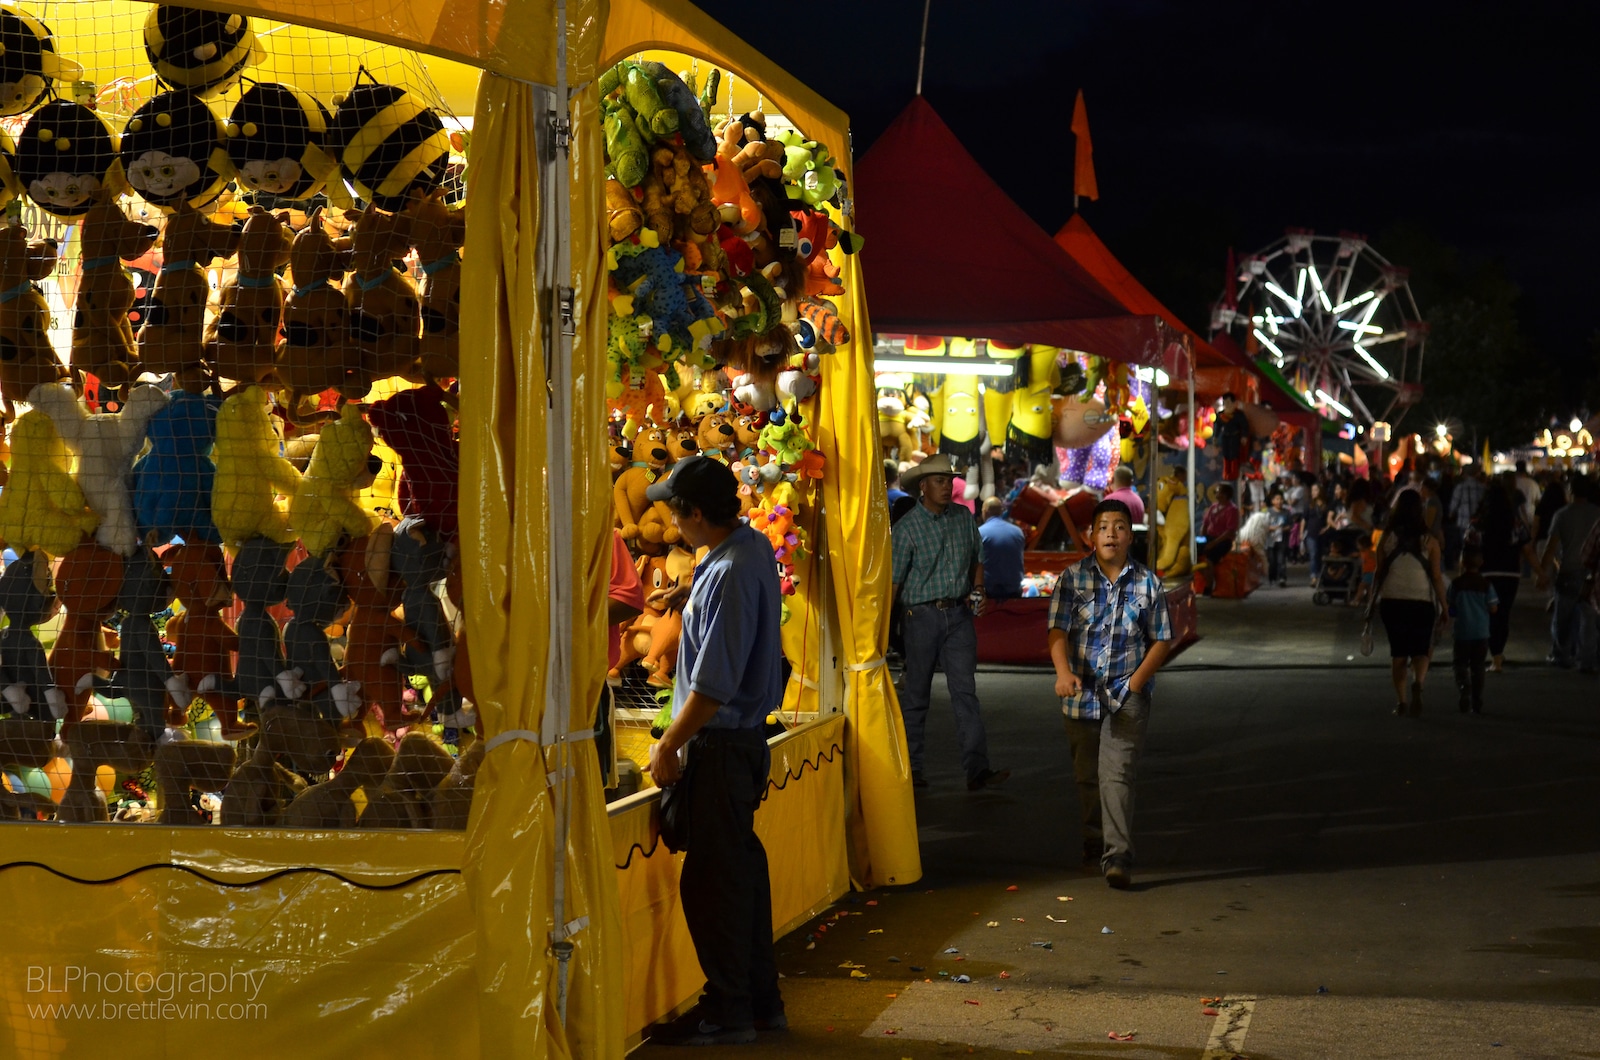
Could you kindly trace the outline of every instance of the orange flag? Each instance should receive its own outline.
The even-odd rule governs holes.
[[[1093,152],[1084,97],[1081,89],[1077,95],[1071,122],[1071,130],[1076,138],[1074,185],[1074,198],[1083,197],[1093,201],[1098,200],[1098,190],[1092,158]]]

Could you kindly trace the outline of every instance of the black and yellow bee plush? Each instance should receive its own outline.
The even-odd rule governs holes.
[[[144,24],[144,38],[146,53],[161,83],[171,89],[195,91],[202,99],[209,99],[223,92],[237,82],[246,68],[260,63],[266,55],[246,16],[206,11],[173,4],[161,4],[154,7]]]
[[[35,111],[22,131],[16,151],[15,174],[30,199],[45,213],[70,223],[89,211],[102,187],[115,197],[126,188],[114,134],[94,111],[78,103],[55,100]]]
[[[223,143],[223,127],[219,118],[197,94],[185,91],[159,93],[138,109],[125,125],[120,144],[121,160],[129,185],[149,203],[170,211],[185,202],[198,209],[215,200],[233,176],[233,167]]]
[[[0,116],[15,116],[29,111],[45,97],[51,80],[72,81],[82,76],[82,66],[56,54],[50,29],[37,18],[17,8],[0,8]]]
[[[410,190],[416,188],[426,194],[442,182],[449,162],[450,138],[438,115],[418,97],[395,85],[357,84],[344,98],[335,100],[336,108],[329,130],[327,148],[362,199],[388,212],[398,212],[406,207]]]
[[[15,174],[15,157],[16,149],[14,141],[4,130],[0,128],[0,210],[4,209],[9,203],[23,194],[23,189]]]
[[[323,189],[328,178],[337,176],[337,163],[323,150],[332,117],[320,101],[290,85],[278,83],[261,83],[251,86],[236,103],[226,122],[226,149],[243,189],[297,202],[309,199]]]

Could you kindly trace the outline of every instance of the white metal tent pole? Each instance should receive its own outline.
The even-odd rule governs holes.
[[[571,695],[573,568],[572,520],[576,505],[571,474],[573,349],[576,311],[571,273],[569,148],[571,132],[567,68],[567,0],[556,0],[556,86],[546,117],[550,148],[544,155],[544,257],[550,270],[545,336],[549,406],[546,423],[549,538],[551,544],[548,613],[548,655],[545,686],[546,704],[541,741],[547,751],[546,767],[551,775],[556,833],[554,861],[551,948],[557,959],[557,1007],[564,1032],[566,1027],[569,962],[574,948],[570,937],[584,926],[581,921],[566,921],[567,850],[572,818]]]
[[[931,4],[931,0],[925,0],[924,11],[919,49],[919,55],[915,95],[922,96],[923,77],[926,49],[926,40]]]

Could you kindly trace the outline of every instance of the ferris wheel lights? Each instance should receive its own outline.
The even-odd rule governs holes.
[[[1301,317],[1303,310],[1303,304],[1297,299],[1291,296],[1273,281],[1267,281],[1264,286],[1266,290],[1280,298],[1291,311],[1296,318]]]
[[[1353,415],[1350,409],[1334,398],[1324,390],[1318,389],[1315,394],[1320,401],[1339,412],[1343,416],[1349,417]]]
[[[1382,380],[1388,380],[1390,375],[1383,365],[1374,358],[1363,345],[1356,344],[1353,348]]]
[[[1365,323],[1340,320],[1337,325],[1339,328],[1364,334],[1381,335],[1385,332],[1382,327]]]
[[[1254,328],[1253,333],[1259,342],[1264,346],[1273,352],[1281,366],[1284,356],[1282,350],[1259,328]]]
[[[1302,267],[1298,272],[1295,298],[1303,303],[1304,301],[1304,293],[1306,284],[1308,269]]]
[[[1329,311],[1336,314],[1344,312],[1354,307],[1373,299],[1377,293],[1375,290],[1369,290],[1359,296],[1341,303],[1331,308]]]

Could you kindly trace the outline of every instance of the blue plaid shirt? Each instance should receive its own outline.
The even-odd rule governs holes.
[[[1071,719],[1098,720],[1104,712],[1120,710],[1129,692],[1129,682],[1153,643],[1174,637],[1163,585],[1150,570],[1131,560],[1114,581],[1107,579],[1093,554],[1065,570],[1057,583],[1049,614],[1049,627],[1066,632],[1069,664],[1083,684],[1081,693],[1062,699],[1063,713]],[[1153,678],[1144,691],[1153,691]]]

